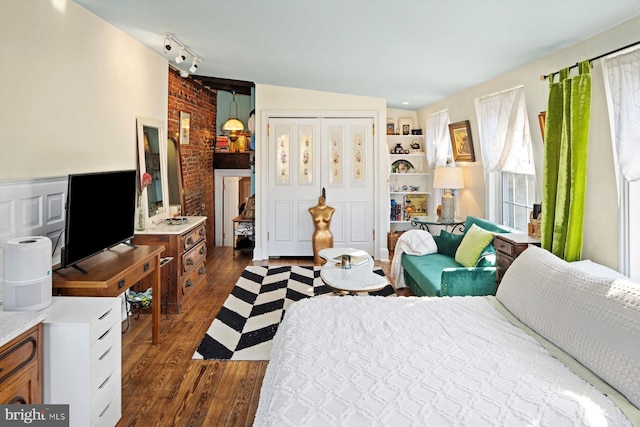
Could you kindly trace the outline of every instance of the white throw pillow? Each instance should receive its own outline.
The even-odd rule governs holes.
[[[640,370],[640,285],[623,279],[612,279],[589,273],[564,261],[545,250],[530,246],[517,258],[506,272],[496,294],[497,299],[513,314],[525,324],[569,354],[627,397],[636,407],[640,407],[640,382],[637,377]]]

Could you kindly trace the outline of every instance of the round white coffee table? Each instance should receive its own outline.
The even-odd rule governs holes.
[[[326,284],[338,293],[345,294],[356,294],[360,292],[370,292],[380,290],[389,284],[386,278],[377,274],[373,273],[374,259],[366,252],[361,250],[350,248],[328,248],[319,251],[318,255],[327,261],[321,268],[320,275],[325,284]],[[352,259],[352,267],[347,269],[341,267],[341,260],[342,255],[350,255]]]

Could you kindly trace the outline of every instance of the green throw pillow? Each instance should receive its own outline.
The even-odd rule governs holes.
[[[474,224],[467,231],[455,254],[455,261],[466,267],[474,267],[476,264],[486,246],[490,244],[493,240],[494,234]]]
[[[434,239],[438,248],[438,253],[446,255],[454,258],[457,250],[464,236],[465,235],[459,234],[455,234],[442,230],[438,236],[434,236]]]

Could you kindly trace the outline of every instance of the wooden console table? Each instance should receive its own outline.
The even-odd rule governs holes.
[[[79,266],[88,273],[83,273],[73,268],[67,268],[54,272],[52,279],[53,294],[59,296],[117,297],[145,277],[149,277],[154,301],[152,305],[152,344],[159,343],[160,329],[161,286],[160,275],[160,256],[165,246],[139,246],[135,248],[124,245],[119,245],[81,262]]]

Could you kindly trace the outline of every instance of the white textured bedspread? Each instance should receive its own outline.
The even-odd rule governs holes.
[[[270,361],[265,375],[254,426],[263,426],[602,426],[623,426],[631,424],[613,402],[550,355],[538,342],[505,319],[486,299],[479,297],[457,297],[447,298],[317,297],[296,302],[289,309],[274,338]]]

